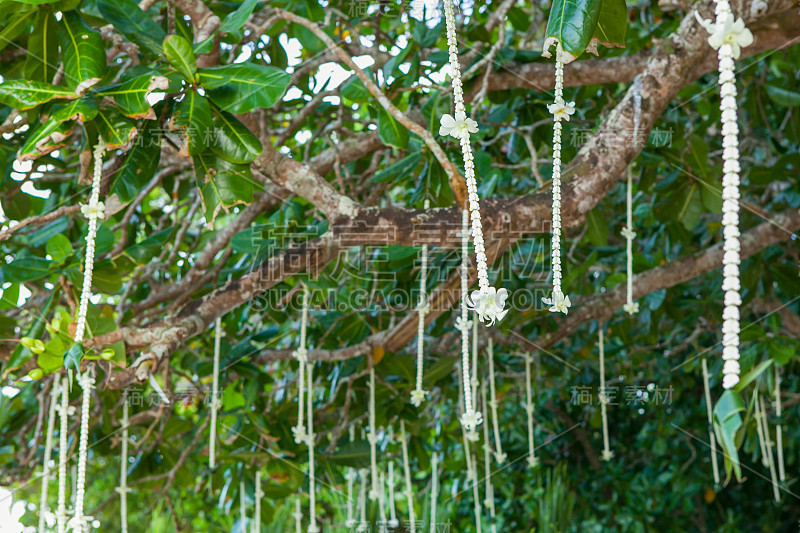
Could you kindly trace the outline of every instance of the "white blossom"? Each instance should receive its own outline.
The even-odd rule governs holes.
[[[105,206],[103,202],[99,201],[95,202],[91,202],[88,204],[81,204],[81,211],[83,215],[87,218],[93,218],[101,220],[105,218]]]
[[[502,319],[507,314],[508,310],[504,310],[506,300],[508,296],[508,291],[504,288],[497,290],[493,287],[486,287],[488,288],[473,291],[467,303],[469,309],[477,313],[480,320],[486,322],[489,326]]]
[[[571,116],[575,113],[575,102],[565,102],[562,97],[557,97],[554,103],[547,106],[549,112],[557,119],[569,121]]]
[[[549,311],[554,312],[561,312],[568,315],[568,308],[572,305],[568,295],[565,295],[559,290],[553,292],[552,298],[542,298],[542,302],[547,305],[550,305]]]
[[[466,116],[465,112],[456,112],[454,117],[449,114],[444,114],[441,118],[441,123],[439,131],[439,135],[445,136],[448,135],[458,139],[469,138],[469,134],[478,132],[478,125],[476,121]]]
[[[713,23],[708,19],[702,19],[696,11],[695,16],[700,24],[711,34],[708,39],[709,45],[717,51],[724,45],[730,45],[730,57],[734,59],[739,59],[741,52],[741,48],[749,46],[753,43],[753,36],[751,31],[745,27],[744,21],[740,18],[736,20],[732,13],[728,12],[717,17],[717,22]]]

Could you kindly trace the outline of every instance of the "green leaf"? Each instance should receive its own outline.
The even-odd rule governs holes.
[[[407,129],[384,110],[381,107],[378,112],[379,116],[378,125],[379,135],[381,139],[385,144],[395,146],[399,148],[407,148],[409,139],[409,133]]]
[[[354,102],[363,103],[367,102],[370,98],[370,94],[364,85],[358,77],[354,76],[341,88],[341,95],[345,98]]]
[[[772,359],[768,359],[751,369],[744,375],[733,389],[736,391],[741,391],[756,379],[768,368],[773,364],[774,360]]]
[[[277,68],[251,63],[236,64],[207,68],[198,70],[200,84],[209,91],[209,96],[215,104],[226,111],[233,113],[246,113],[256,108],[269,108],[281,99],[290,82],[289,74]]]
[[[72,90],[65,87],[59,87],[43,82],[23,80],[10,80],[0,84],[0,103],[22,111],[30,109],[55,99],[66,99],[71,100],[80,97]]]
[[[103,78],[106,68],[106,57],[104,44],[99,32],[92,29],[87,25],[76,11],[67,11],[62,13],[62,19],[59,34],[59,40],[62,52],[64,69],[64,77],[68,86],[74,88],[77,94],[83,94],[85,90],[95,85]]]
[[[21,282],[34,281],[45,277],[51,274],[50,268],[51,262],[45,259],[37,257],[24,257],[15,259],[12,263],[3,265],[0,269],[0,279],[5,282]]]
[[[200,95],[194,90],[190,88],[176,107],[173,117],[173,128],[184,128],[188,144],[188,154],[196,155],[203,151],[210,144],[213,133],[211,111],[208,101],[205,97]]]
[[[249,204],[253,200],[255,185],[248,165],[239,165],[228,162],[215,154],[203,153],[193,157],[193,159],[197,184],[201,191],[204,210],[207,224],[212,227],[216,217],[221,210],[228,212],[230,207],[237,204]]]
[[[55,234],[47,241],[46,248],[47,253],[51,256],[52,260],[59,265],[63,264],[66,258],[73,253],[73,249],[69,239],[62,234]]]
[[[147,263],[161,252],[164,246],[176,229],[171,227],[150,236],[140,242],[128,247],[123,253],[137,264],[142,265]]]
[[[421,152],[417,151],[410,154],[401,160],[382,170],[376,173],[369,181],[373,183],[387,182],[395,179],[409,171],[413,170],[421,159]]]
[[[190,43],[185,39],[178,35],[168,35],[163,42],[163,51],[167,60],[185,79],[191,83],[197,82],[197,74],[196,59]]]
[[[63,355],[64,367],[67,369],[73,369],[80,373],[80,363],[84,354],[83,346],[79,343],[74,343],[69,349],[65,351]]]
[[[608,245],[609,229],[607,221],[600,211],[599,207],[596,207],[588,213],[586,218],[587,228],[587,236],[592,245],[598,247]]]
[[[243,164],[252,162],[261,152],[263,147],[258,137],[254,134],[234,116],[223,111],[213,108],[214,122],[213,137],[209,147],[215,154],[232,163]]]
[[[698,223],[702,210],[702,200],[698,185],[693,181],[680,189],[676,195],[675,202],[677,219],[682,223],[687,230],[691,231]]]
[[[766,91],[769,98],[779,105],[785,107],[793,107],[800,106],[800,93],[780,88],[769,84],[765,84]]]
[[[59,286],[56,284],[56,289],[51,291],[43,306],[38,309],[33,322],[27,332],[24,336],[37,339],[41,336],[44,329],[47,318]],[[25,363],[32,355],[30,349],[20,344],[13,351],[3,372],[3,380],[7,377],[8,373]]]
[[[226,33],[238,32],[243,26],[252,13],[258,1],[259,0],[244,0],[235,11],[232,12],[227,15],[220,26],[219,31]]]
[[[686,161],[690,168],[700,173],[703,177],[707,176],[709,172],[708,151],[708,147],[707,142],[702,139],[699,135],[693,134],[689,136],[687,143],[687,148]]]
[[[83,123],[94,119],[98,113],[99,107],[96,98],[90,95],[76,100],[71,101],[55,109],[52,115],[52,119],[61,122],[68,120],[77,120]]]
[[[70,121],[60,122],[53,117],[45,123],[41,125],[28,136],[25,143],[19,152],[18,157],[19,161],[24,161],[33,160],[50,153],[66,145],[67,140],[71,134],[74,128],[74,122]]]
[[[150,74],[136,77],[122,83],[102,88],[97,91],[99,95],[113,98],[119,112],[123,115],[130,118],[145,118],[154,120],[156,117],[146,97],[153,91],[167,91],[170,82],[165,76],[154,76]]]
[[[370,446],[366,440],[357,440],[352,442],[347,442],[339,447],[337,451],[329,455],[324,456],[328,461],[336,465],[347,466],[355,468],[361,468],[368,467],[370,463]]]
[[[586,49],[597,56],[597,45],[600,44],[608,48],[618,47],[625,48],[625,39],[628,23],[628,13],[625,0],[602,0],[600,11],[597,24],[591,40]]]
[[[161,45],[167,34],[153,19],[140,9],[137,3],[132,0],[98,0],[97,6],[102,16],[127,38],[138,45],[141,51],[151,56],[158,56],[161,52]]]
[[[114,149],[127,149],[137,134],[137,130],[134,122],[120,114],[115,108],[105,107],[99,110],[96,118],[92,123],[96,125],[97,129],[107,148]]]
[[[38,11],[37,9],[30,9],[23,12],[16,12],[4,22],[4,26],[0,31],[0,52],[9,44],[12,43],[15,38],[27,30],[29,26],[33,21]]]
[[[424,386],[428,387],[432,386],[445,377],[451,375],[457,359],[453,357],[442,357],[435,362],[434,364],[426,366],[424,376]]]
[[[714,430],[723,452],[726,475],[726,482],[730,480],[731,472],[735,473],[737,480],[741,482],[741,468],[738,455],[738,448],[736,444],[736,435],[742,424],[741,412],[745,410],[744,403],[739,393],[733,390],[726,390],[720,398],[714,408],[713,421]]]
[[[57,23],[52,12],[48,11],[41,11],[37,26],[28,38],[27,46],[28,50],[25,61],[24,74],[26,79],[46,82],[53,81],[59,60],[58,56]]]
[[[0,295],[0,310],[16,308],[19,300],[20,284],[18,283],[12,283],[9,287],[2,289],[2,293]]]
[[[553,44],[557,44],[557,59],[565,64],[574,60],[586,50],[593,37],[599,18],[602,5],[602,0],[554,0],[550,12],[545,33],[544,52],[544,57],[550,57],[549,49]]]
[[[111,189],[119,198],[122,203],[126,203],[132,200],[138,195],[140,190],[146,186],[153,177],[158,169],[161,152],[161,129],[157,121],[145,121],[141,134],[127,156]]]

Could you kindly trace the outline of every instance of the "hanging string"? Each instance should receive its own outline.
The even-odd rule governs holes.
[[[39,510],[39,520],[38,529],[39,533],[46,533],[46,523],[47,499],[50,476],[50,463],[53,447],[53,437],[59,393],[59,378],[54,376],[52,387],[50,393],[50,401],[48,415],[48,423],[46,435],[44,456],[43,461],[42,483]]]
[[[356,525],[353,512],[353,494],[354,484],[356,477],[356,470],[352,467],[349,466],[345,474],[345,479],[347,483],[346,519],[345,524],[347,528],[352,528]],[[349,441],[350,443],[354,442],[354,436],[355,427],[351,424],[349,427]]]
[[[707,410],[708,427],[712,467],[713,475],[715,486],[719,486],[720,480],[716,448],[716,437],[713,428],[713,418],[709,379],[709,375],[707,365],[707,358],[701,358],[704,386],[704,391]]]
[[[212,383],[212,397],[210,409],[210,426],[209,449],[209,467],[212,471],[215,467],[216,438],[217,422],[217,414],[220,406],[219,389],[219,373],[220,359],[221,337],[222,324],[221,317],[217,317],[215,323],[214,353],[213,358]]]
[[[496,533],[496,511],[494,499],[494,490],[492,482],[491,461],[490,462],[491,448],[488,426],[484,424],[483,430],[484,442],[483,448],[484,450],[484,467],[485,489],[485,499],[484,504],[489,509],[490,521],[490,528],[492,533]],[[481,384],[482,403],[485,407],[487,404],[486,389],[485,384]]]
[[[759,396],[758,390],[756,388],[755,395],[755,405],[754,416],[756,420],[756,426],[761,456],[762,467],[768,468],[767,449],[765,445],[762,422],[762,415],[760,407]]]
[[[304,398],[305,377],[304,370],[308,362],[308,352],[306,346],[306,335],[308,316],[309,294],[307,287],[303,284],[303,291],[300,332],[300,346],[292,352],[292,356],[298,361],[298,420],[297,425],[292,428],[294,439],[297,444],[303,443],[307,440],[308,436],[303,419],[303,413],[305,405]]]
[[[243,533],[246,531],[246,512],[245,489],[245,484],[242,479],[240,482],[240,527],[239,531]]]
[[[389,502],[389,509],[390,515],[388,525],[391,528],[397,528],[399,525],[399,521],[397,517],[395,499],[395,490],[394,467],[394,462],[390,461],[388,464],[388,480]]]
[[[383,526],[387,524],[386,516],[385,503],[385,475],[382,469],[379,472],[379,496],[378,500],[379,504],[379,525]]]
[[[632,198],[633,194],[632,177],[632,167],[630,164],[627,169],[626,212],[626,224],[621,233],[626,240],[626,287],[627,291],[626,296],[626,303],[622,308],[631,315],[639,312],[639,303],[633,301],[633,240],[637,237],[633,228],[632,211]],[[642,84],[640,76],[636,75],[633,84],[634,119],[633,136],[633,142],[638,145],[639,141],[638,137],[639,133],[642,100],[641,93]]]
[[[439,487],[438,484],[438,455],[434,452],[431,458],[431,467],[432,471],[431,476],[431,502],[430,504],[431,508],[430,533],[437,533],[437,522],[436,513],[438,494]]]
[[[370,447],[371,487],[369,493],[369,499],[374,501],[379,497],[378,484],[377,453],[377,432],[375,416],[375,375],[373,361],[370,361],[369,376],[369,402],[368,409],[369,431],[367,437]]]
[[[780,369],[776,365],[774,371],[775,393],[776,416],[778,419],[778,423],[776,426],[776,439],[778,463],[779,478],[781,482],[785,482],[785,473],[782,438],[782,425],[780,421],[782,414],[782,407],[780,387],[781,380]]]
[[[255,500],[254,505],[255,506],[254,513],[254,519],[252,523],[252,533],[261,533],[261,505],[264,494],[261,485],[261,471],[257,469],[255,476],[255,489],[254,496]]]
[[[410,529],[410,533],[416,533],[416,522],[410,470],[408,452],[408,440],[405,428],[405,422],[401,419],[401,447],[403,460],[405,483],[405,495],[408,505],[408,509]]]
[[[507,458],[507,454],[503,452],[499,428],[498,405],[496,391],[494,364],[493,341],[490,337],[488,340],[488,352],[487,357],[489,364],[490,377],[489,381],[491,398],[489,404],[491,409],[493,430],[496,449],[493,453],[498,464],[503,464]]]
[[[369,470],[367,469],[359,469],[360,485],[358,505],[359,517],[359,524],[357,530],[358,532],[364,531],[368,528],[368,524],[366,516],[366,491],[367,477]]]
[[[70,408],[69,403],[69,390],[66,376],[63,375],[61,383],[61,403],[58,408],[59,412],[60,425],[59,442],[59,461],[58,484],[58,505],[56,514],[58,533],[65,533],[67,521],[66,506],[67,452],[68,417]]]
[[[477,486],[477,475],[475,475],[474,458],[473,460],[470,443],[474,436],[478,436],[477,431],[468,432],[463,424],[461,426],[465,459],[467,470],[467,478],[465,485],[468,483],[473,483],[473,502],[475,514],[475,520],[478,533],[481,531],[480,504],[479,496]],[[464,380],[458,380],[458,398],[457,407],[458,415],[462,418],[464,413],[463,408],[464,402],[462,398],[465,394],[463,384]],[[459,370],[463,375],[463,363],[457,363]]]
[[[461,334],[462,359],[461,363],[465,410],[461,418],[461,423],[466,429],[468,433],[474,433],[477,427],[482,421],[482,414],[474,409],[472,386],[472,380],[470,376],[469,329],[473,326],[473,321],[469,321],[469,315],[467,299],[468,285],[468,267],[469,257],[468,253],[469,237],[469,211],[463,208],[462,213],[461,242],[462,246],[461,277],[461,314],[456,320],[456,328]],[[477,321],[474,321],[474,326],[477,327]]]
[[[427,391],[423,390],[424,362],[424,340],[425,318],[429,311],[429,305],[427,301],[426,281],[427,275],[428,251],[428,245],[423,243],[421,251],[420,286],[420,298],[417,309],[418,317],[417,344],[416,377],[416,386],[411,395],[411,403],[418,407],[426,399]],[[429,208],[429,200],[425,199],[423,208],[427,211]]]
[[[120,496],[120,515],[121,533],[127,533],[128,529],[127,518],[127,495],[131,490],[127,484],[128,454],[129,432],[129,409],[127,397],[127,390],[123,394],[122,403],[123,417],[122,415],[121,429],[122,433],[120,443],[120,485],[114,489]]]
[[[307,415],[308,423],[308,436],[307,441],[309,457],[309,501],[310,511],[308,533],[318,533],[320,529],[316,521],[316,506],[315,453],[315,434],[313,428],[313,363],[307,363],[307,372],[308,380],[307,387],[308,391],[307,396],[307,401],[308,411]]]
[[[301,501],[299,494],[295,499],[295,510],[293,514],[295,521],[295,533],[302,533],[302,521],[303,517]]]
[[[607,410],[608,397],[606,393],[605,378],[604,338],[604,326],[602,322],[598,323],[598,333],[599,337],[598,341],[600,373],[600,391],[599,398],[601,406],[601,413],[603,436],[603,451],[600,458],[604,461],[608,461],[612,459],[614,455],[610,448],[606,408]]]
[[[776,503],[780,503],[781,499],[775,466],[772,453],[772,444],[769,430],[769,426],[766,419],[766,410],[763,401],[763,397],[759,396],[758,401],[760,403],[761,417],[761,421],[763,425],[763,430],[765,445],[767,452],[768,464],[773,492],[774,499]]]
[[[532,358],[530,353],[524,353],[525,362],[526,384],[526,409],[527,419],[528,441],[528,456],[527,461],[531,469],[537,468],[538,460],[535,453],[534,436],[534,421],[533,417],[534,411],[534,406],[532,398],[531,371],[531,362]]]

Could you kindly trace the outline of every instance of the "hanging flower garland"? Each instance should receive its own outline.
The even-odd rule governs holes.
[[[53,437],[59,393],[59,385],[60,379],[55,376],[50,393],[50,400],[48,416],[48,424],[46,433],[45,448],[43,462],[42,483],[39,510],[39,520],[38,529],[39,533],[46,533],[46,525],[45,521],[47,505],[47,497],[49,485],[50,473],[50,463],[53,447]]]
[[[461,423],[469,434],[474,434],[478,425],[482,423],[482,414],[475,411],[473,400],[472,379],[470,375],[470,360],[469,331],[473,324],[469,319],[469,308],[467,296],[468,286],[468,264],[469,258],[468,254],[469,236],[469,213],[467,209],[462,209],[462,217],[461,240],[462,245],[461,280],[461,315],[457,317],[455,327],[460,331],[461,337],[462,358],[461,365],[465,408],[461,418]]]
[[[408,440],[405,428],[405,422],[401,419],[401,448],[403,461],[405,484],[405,495],[408,507],[409,523],[411,533],[416,533],[416,521],[413,496],[413,490],[412,486],[409,460],[408,453]]]
[[[389,503],[389,515],[388,526],[391,528],[396,528],[399,526],[399,522],[396,511],[395,494],[394,464],[391,460],[388,465],[388,481]]]
[[[452,84],[455,113],[455,117],[448,114],[442,115],[439,135],[449,135],[459,140],[463,156],[468,199],[468,207],[471,215],[473,240],[475,250],[479,290],[473,291],[469,298],[469,308],[477,312],[480,320],[492,325],[503,318],[509,310],[504,310],[508,292],[504,287],[498,290],[490,285],[488,278],[488,271],[480,213],[480,208],[472,149],[470,143],[470,134],[478,132],[477,121],[467,117],[464,102],[456,32],[453,0],[444,0],[444,8],[449,54],[449,62],[452,72]]]
[[[528,449],[528,456],[527,461],[532,470],[538,466],[538,460],[535,453],[534,436],[534,421],[533,417],[534,411],[534,404],[532,398],[531,371],[531,364],[532,358],[530,353],[525,353],[524,357],[525,361],[526,389],[526,404],[525,408],[527,416]]]
[[[417,307],[418,319],[417,344],[416,377],[416,386],[411,395],[411,403],[418,408],[427,396],[427,391],[423,390],[424,343],[425,317],[430,312],[430,307],[427,301],[426,281],[427,275],[428,245],[423,243],[421,251],[420,286],[420,299]],[[429,200],[425,199],[424,206],[425,211],[429,208]]]
[[[307,415],[308,423],[308,430],[307,441],[309,457],[309,505],[310,509],[309,522],[307,533],[319,533],[320,529],[316,521],[316,496],[315,463],[315,434],[313,428],[313,363],[308,363],[307,368],[308,384],[307,401],[308,411]]]
[[[121,425],[122,432],[120,442],[121,446],[120,457],[120,484],[115,490],[120,496],[120,515],[121,533],[127,533],[128,529],[127,518],[127,495],[131,490],[127,484],[128,455],[129,429],[128,431],[129,421],[129,409],[127,397],[127,391],[123,395],[123,405],[122,403],[123,415]]]
[[[212,395],[210,409],[210,424],[209,447],[209,468],[213,470],[215,466],[216,442],[217,418],[218,410],[221,404],[219,396],[219,373],[222,323],[221,317],[217,317],[215,324],[214,353],[213,358],[212,381]]]
[[[632,177],[632,168],[628,165],[627,174],[626,203],[626,224],[621,233],[626,240],[626,303],[622,308],[631,315],[639,312],[639,304],[633,300],[633,240],[637,237],[633,228],[632,211],[632,198],[633,194]],[[638,143],[638,135],[640,123],[642,97],[641,96],[641,79],[638,75],[634,80],[633,85],[634,116],[633,139],[633,143]]]
[[[301,501],[299,495],[295,499],[295,510],[293,514],[295,521],[295,533],[302,533],[302,521],[303,517],[302,506]]]
[[[599,321],[598,328],[598,343],[599,355],[600,377],[600,390],[599,399],[601,406],[601,413],[603,437],[603,450],[601,456],[602,461],[609,461],[613,458],[614,454],[610,447],[607,418],[607,413],[608,395],[606,394],[605,377],[604,337],[603,323]]]
[[[58,407],[60,424],[59,441],[59,460],[58,483],[58,501],[56,514],[58,533],[65,533],[67,523],[66,504],[67,456],[68,451],[67,438],[69,426],[68,418],[72,408],[69,404],[69,390],[66,376],[61,377],[61,402]]]
[[[369,493],[369,499],[374,501],[379,498],[378,483],[377,452],[377,435],[375,405],[375,376],[374,365],[370,361],[369,376],[369,398],[368,409],[369,431],[367,438],[370,448],[371,487]]]
[[[711,34],[708,40],[710,46],[718,51],[721,104],[720,103],[723,143],[723,159],[722,220],[724,245],[722,289],[725,293],[723,315],[723,389],[732,389],[739,381],[740,368],[739,361],[740,306],[741,302],[739,272],[740,259],[739,224],[740,172],[738,140],[738,125],[734,61],[740,57],[741,47],[749,46],[753,41],[752,33],[746,28],[742,19],[735,20],[728,0],[715,0],[716,22],[701,19],[696,11],[695,16],[702,26]]]
[[[561,312],[566,315],[571,304],[569,296],[564,294],[562,289],[561,242],[561,154],[562,119],[568,121],[575,111],[575,101],[566,103],[563,98],[563,74],[564,64],[557,59],[555,65],[555,99],[553,104],[548,105],[548,110],[554,117],[552,193],[552,222],[551,257],[553,276],[553,291],[551,297],[542,299],[543,303],[550,306],[549,311],[554,312]]]
[[[292,428],[295,442],[298,444],[308,441],[309,436],[304,425],[303,414],[305,407],[304,397],[305,377],[305,368],[308,362],[308,351],[306,347],[306,335],[308,316],[309,295],[307,287],[303,284],[303,291],[300,334],[300,346],[292,352],[292,356],[298,361],[298,418],[297,425]]]
[[[438,478],[438,455],[434,452],[431,457],[431,496],[430,505],[431,509],[430,528],[430,533],[437,533],[437,521],[436,514],[439,485]]]
[[[488,343],[488,351],[487,358],[489,362],[489,367],[490,377],[489,381],[491,397],[489,403],[491,410],[493,431],[496,449],[493,453],[498,464],[503,464],[507,458],[507,454],[503,452],[499,428],[498,405],[496,391],[496,384],[494,366],[493,339],[489,338]]]

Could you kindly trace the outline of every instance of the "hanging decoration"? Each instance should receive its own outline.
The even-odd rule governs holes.
[[[389,517],[388,526],[391,528],[397,528],[399,525],[399,521],[397,517],[395,499],[395,490],[394,467],[394,462],[390,461],[388,464],[388,480],[389,502]]]
[[[704,391],[707,410],[707,414],[709,437],[713,477],[715,486],[719,486],[720,482],[719,471],[717,459],[716,444],[716,438],[713,426],[713,416],[709,380],[709,375],[707,365],[707,360],[704,356],[701,361],[704,385]]]
[[[68,450],[67,445],[68,423],[68,417],[72,408],[69,404],[69,390],[67,376],[61,377],[61,402],[58,407],[60,424],[59,443],[59,461],[58,484],[58,503],[56,516],[58,533],[65,533],[67,523],[66,504],[67,456]]]
[[[373,361],[370,361],[369,376],[369,400],[368,409],[369,431],[367,438],[370,448],[371,487],[369,493],[369,499],[374,501],[379,498],[378,481],[377,454],[377,432],[375,416],[375,375]]]
[[[310,507],[308,533],[319,533],[320,529],[316,521],[316,495],[315,462],[315,435],[313,429],[313,363],[307,363],[307,370],[308,381],[307,386],[307,398],[308,414],[307,412],[308,428],[307,441],[309,457],[309,507]]]
[[[470,134],[479,132],[477,122],[467,116],[464,103],[460,64],[458,58],[458,51],[453,0],[444,0],[444,9],[449,57],[449,62],[452,72],[452,82],[455,116],[447,114],[442,116],[439,135],[449,135],[459,140],[464,160],[464,172],[468,195],[468,208],[471,214],[473,243],[474,242],[479,290],[473,291],[468,300],[469,308],[477,312],[480,320],[492,325],[503,318],[509,311],[504,309],[508,293],[504,287],[498,290],[489,284],[487,258],[485,251],[480,212],[480,199],[478,194],[473,155],[470,143]]]
[[[428,256],[428,245],[423,243],[421,251],[420,286],[420,299],[417,307],[418,319],[417,342],[416,379],[416,386],[411,395],[411,403],[418,408],[426,398],[428,392],[423,390],[424,346],[425,317],[430,312],[430,308],[427,298],[426,284]],[[427,198],[424,203],[424,209],[429,210],[429,201]]]
[[[498,464],[503,464],[507,458],[507,454],[503,452],[499,428],[498,405],[496,391],[496,383],[494,366],[493,341],[490,337],[488,340],[488,352],[487,357],[489,364],[490,379],[489,380],[491,399],[490,397],[489,405],[491,409],[492,422],[495,445],[494,456]]]
[[[437,521],[436,514],[439,485],[438,478],[438,455],[434,452],[431,457],[431,501],[430,505],[431,509],[430,528],[430,533],[437,533]]]
[[[528,450],[527,462],[532,470],[538,466],[538,460],[535,453],[534,436],[534,404],[532,398],[531,371],[531,364],[532,358],[530,353],[524,353],[525,364],[526,386],[526,404],[525,408],[527,416]]]
[[[630,164],[627,169],[626,210],[626,224],[621,233],[626,240],[626,303],[622,308],[631,315],[639,312],[639,304],[633,300],[633,252],[632,254],[633,240],[637,237],[633,228],[632,211],[632,199],[633,195],[632,176],[632,169]],[[633,135],[633,142],[638,143],[642,99],[641,94],[641,78],[637,75],[633,83],[634,120]]]
[[[297,425],[292,428],[295,442],[299,444],[307,441],[309,435],[304,424],[303,417],[303,412],[305,407],[304,396],[305,378],[304,371],[308,361],[308,352],[306,346],[306,335],[308,316],[309,295],[307,287],[303,284],[303,290],[300,333],[300,346],[292,352],[292,356],[298,361],[298,418]]]
[[[352,467],[348,467],[345,475],[345,479],[347,483],[346,519],[345,524],[347,528],[352,529],[356,523],[353,512],[353,495],[354,485],[356,478],[356,470]],[[352,423],[349,427],[349,441],[350,443],[354,442],[355,432],[355,427]]]
[[[295,533],[302,533],[302,521],[303,517],[301,500],[299,494],[295,499],[295,510],[293,514],[295,521]]]
[[[378,521],[380,525],[388,524],[387,523],[385,505],[385,475],[382,469],[379,472],[379,496],[378,500],[379,504],[379,519]]]
[[[462,436],[466,465],[467,463],[467,480],[472,484],[473,496],[473,505],[476,528],[476,533],[482,533],[481,520],[481,513],[479,489],[477,475],[477,469],[475,465],[477,460],[472,454],[470,443],[466,430],[462,425]]]
[[[483,428],[484,446],[483,444],[484,454],[484,467],[485,489],[485,497],[484,504],[489,511],[490,521],[490,528],[492,533],[497,533],[496,516],[496,510],[494,498],[494,490],[492,482],[491,462],[490,457],[492,452],[491,447],[488,426],[484,424]],[[481,385],[482,402],[485,408],[487,404],[486,388],[485,384]]]
[[[776,366],[774,371],[775,393],[775,402],[776,416],[778,420],[776,427],[776,441],[778,464],[778,468],[779,478],[781,482],[785,482],[785,470],[783,453],[782,434],[782,425],[780,421],[782,416],[782,405],[780,388],[781,378],[779,366]]]
[[[240,480],[239,486],[240,494],[240,531],[246,531],[246,509],[245,488],[245,484],[243,480]]]
[[[128,529],[127,518],[127,494],[131,491],[127,484],[128,454],[129,432],[129,409],[127,395],[127,390],[123,395],[122,410],[123,410],[120,446],[120,484],[115,490],[120,496],[120,513],[121,533],[127,533]]]
[[[52,387],[50,393],[50,401],[48,415],[48,423],[46,433],[45,448],[43,462],[42,483],[39,510],[39,518],[38,529],[39,533],[46,533],[46,523],[47,499],[50,476],[50,463],[53,447],[53,437],[56,415],[56,408],[58,403],[59,393],[59,385],[60,379],[56,376],[53,380]]]
[[[740,172],[738,140],[738,125],[734,61],[740,57],[741,47],[749,46],[753,41],[752,33],[746,28],[742,19],[735,20],[728,0],[715,0],[716,22],[712,23],[709,19],[703,19],[695,12],[698,22],[711,34],[708,40],[711,47],[718,51],[719,65],[719,78],[721,101],[720,105],[723,142],[722,220],[723,232],[723,279],[722,288],[725,293],[723,315],[723,389],[732,389],[739,381],[740,370],[739,359],[740,307],[741,303],[739,273],[740,257],[739,226]]]
[[[403,462],[405,482],[405,495],[408,507],[409,523],[411,533],[416,533],[416,522],[410,468],[408,454],[408,440],[405,428],[405,422],[401,419],[401,447]]]
[[[461,314],[456,319],[455,328],[460,331],[461,337],[462,359],[461,364],[463,384],[463,392],[465,407],[461,419],[461,423],[466,429],[469,434],[474,434],[478,425],[482,422],[482,414],[475,411],[473,399],[472,380],[470,373],[469,331],[474,323],[469,319],[468,290],[468,267],[469,257],[468,253],[469,237],[469,213],[467,209],[462,209],[462,215],[461,242],[462,246],[461,279]]]
[[[598,322],[598,342],[599,356],[600,378],[600,389],[599,398],[601,409],[601,413],[603,437],[603,450],[600,457],[604,461],[608,461],[612,459],[614,454],[610,447],[608,430],[607,413],[608,396],[606,392],[605,377],[604,337],[604,326],[602,322]]]
[[[254,518],[252,524],[252,533],[260,533],[261,529],[261,507],[262,499],[265,495],[261,486],[261,471],[257,469],[255,476],[255,489],[254,496],[255,500],[254,505]]]
[[[217,416],[221,403],[219,396],[219,373],[222,323],[221,317],[217,317],[215,324],[214,353],[213,358],[212,381],[212,396],[210,408],[210,424],[209,447],[209,467],[212,471],[215,467]]]
[[[551,249],[551,264],[553,279],[553,289],[551,297],[542,299],[543,303],[550,306],[549,311],[554,312],[561,312],[566,315],[571,304],[569,296],[564,294],[562,288],[561,239],[561,152],[562,120],[569,121],[570,117],[575,111],[575,101],[566,103],[563,98],[563,75],[564,63],[557,59],[555,65],[555,99],[553,104],[548,105],[548,111],[554,116],[552,190],[552,226]]]
[[[369,470],[364,468],[359,469],[360,485],[358,505],[359,517],[359,523],[356,531],[361,532],[366,531],[368,527],[368,524],[366,516],[366,501],[367,497],[366,494],[367,490],[366,487]]]

